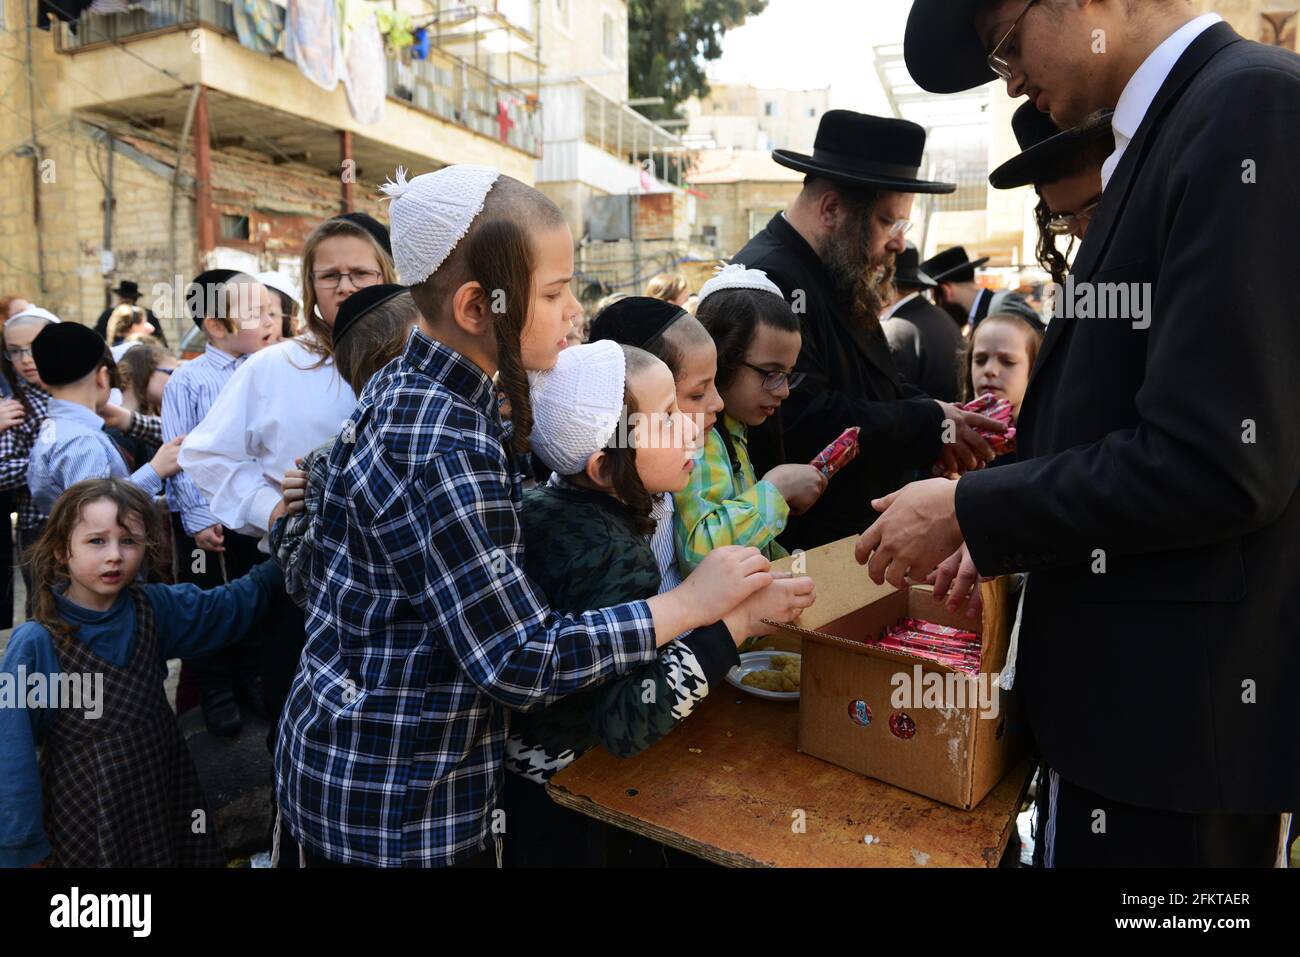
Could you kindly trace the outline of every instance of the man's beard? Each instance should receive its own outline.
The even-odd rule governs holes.
[[[893,281],[895,266],[895,255],[887,252],[876,258],[870,255],[870,213],[865,211],[857,214],[841,226],[823,242],[820,255],[840,299],[849,305],[851,319],[861,327],[869,329],[877,326],[884,305],[894,298]]]

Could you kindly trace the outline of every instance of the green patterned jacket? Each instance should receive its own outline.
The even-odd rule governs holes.
[[[542,783],[593,746],[602,745],[613,754],[628,757],[650,746],[683,720],[738,660],[734,642],[725,626],[719,623],[686,634],[660,648],[657,659],[594,688],[587,689],[531,711],[512,713],[505,765],[514,772]],[[525,571],[556,611],[576,613],[654,596],[659,590],[660,574],[647,538],[637,533],[621,502],[609,495],[586,490],[554,476],[550,483],[525,492],[522,516],[525,546]]]

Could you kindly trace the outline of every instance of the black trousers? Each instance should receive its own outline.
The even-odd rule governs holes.
[[[1054,789],[1049,775],[1041,776],[1039,786],[1039,819],[1041,823],[1036,849],[1036,863],[1050,853],[1054,867],[1159,867],[1182,868],[1225,867],[1274,867],[1282,835],[1280,814],[1189,813],[1139,807],[1110,800],[1059,777]],[[1056,804],[1054,815],[1051,808],[1053,790]]]
[[[183,528],[179,513],[172,512],[171,517],[178,583],[192,583],[205,590],[221,586],[242,576],[269,557],[258,550],[256,539],[226,529],[224,535],[225,553],[204,552]],[[230,687],[237,678],[255,676],[258,672],[262,645],[266,639],[264,626],[254,626],[243,639],[212,654],[198,658],[187,659],[186,663],[193,671],[200,689],[218,686]]]

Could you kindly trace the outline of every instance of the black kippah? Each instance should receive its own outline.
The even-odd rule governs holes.
[[[218,318],[218,315],[209,315],[209,305],[221,301],[220,310],[225,310],[224,287],[233,277],[241,275],[241,271],[228,269],[211,269],[200,273],[191,282],[186,290],[185,307],[192,320],[201,328],[205,318]]]
[[[75,322],[49,323],[34,339],[31,346],[33,359],[41,380],[48,386],[60,386],[78,381],[94,371],[106,357],[111,358],[106,341],[94,330]]]
[[[336,219],[348,221],[360,227],[370,234],[392,259],[392,249],[389,231],[385,226],[372,216],[363,212],[353,212],[335,217]]]
[[[362,288],[345,299],[338,310],[332,332],[332,340],[336,345],[346,332],[365,316],[384,303],[407,291],[407,287],[395,284],[380,284]]]
[[[689,314],[681,307],[665,301],[649,297],[634,296],[624,298],[611,304],[599,313],[591,323],[588,341],[593,342],[608,339],[620,344],[642,347],[661,334],[676,320]]]

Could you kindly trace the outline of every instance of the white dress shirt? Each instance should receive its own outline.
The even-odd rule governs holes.
[[[1105,190],[1126,149],[1142,122],[1155,97],[1176,63],[1195,39],[1207,29],[1223,19],[1218,14],[1208,13],[1197,17],[1183,25],[1157,46],[1130,78],[1117,103],[1112,120],[1112,127],[1116,148],[1104,162],[1101,171],[1102,189]]]
[[[880,318],[883,321],[893,317],[893,316],[901,306],[920,295],[920,290],[912,292],[896,301],[884,311]]]
[[[337,435],[356,407],[356,397],[329,360],[317,366],[320,357],[306,349],[300,339],[291,339],[255,352],[235,371],[198,426],[185,438],[179,457],[180,465],[207,500],[211,511],[227,527],[254,537],[266,535],[270,515],[280,500],[284,471],[295,466],[295,460]]]

